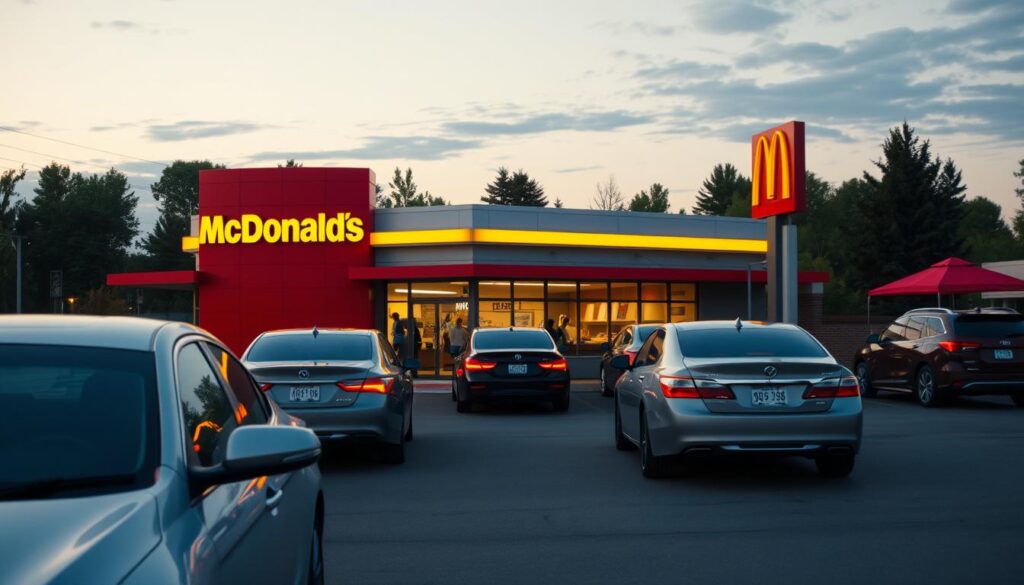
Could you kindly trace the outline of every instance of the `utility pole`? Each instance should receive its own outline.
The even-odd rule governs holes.
[[[16,313],[23,313],[22,298],[23,300],[22,282],[23,264],[22,260],[23,254],[23,243],[26,237],[16,234],[9,233],[1,235],[10,236],[12,244],[16,251]]]

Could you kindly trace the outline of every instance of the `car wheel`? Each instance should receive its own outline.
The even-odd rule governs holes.
[[[636,449],[636,446],[622,433],[621,416],[619,405],[617,399],[615,400],[614,428],[615,446],[617,450],[624,451],[628,451]]]
[[[918,401],[922,406],[930,408],[940,405],[940,397],[937,389],[933,372],[930,366],[924,365],[918,370],[916,378],[915,393]]]
[[[560,412],[566,412],[569,410],[570,402],[570,396],[568,391],[565,396],[552,401],[552,405],[555,411]]]
[[[1024,395],[1020,394],[1012,394],[1011,397],[1015,405],[1018,407],[1024,408]]]
[[[873,397],[877,395],[877,390],[872,385],[870,380],[869,367],[867,363],[863,361],[857,364],[855,371],[860,387],[862,396],[869,397]]]
[[[600,379],[602,394],[605,397],[609,397],[613,395],[613,391],[607,386],[606,370],[603,364],[600,369]]]
[[[392,464],[403,464],[405,461],[405,444],[404,440],[396,444],[386,443],[381,446],[381,458],[385,463]]]
[[[816,466],[819,472],[822,476],[830,478],[840,478],[849,476],[854,467],[855,461],[855,455],[851,452],[847,453],[831,453],[820,456],[815,459]]]
[[[462,413],[467,413],[471,412],[472,408],[472,403],[469,399],[465,400],[456,399],[457,412]]]
[[[650,479],[656,479],[666,477],[668,470],[668,458],[663,456],[654,456],[652,449],[645,415],[641,412],[640,422],[641,430],[640,428],[641,441],[640,448],[641,470],[644,477]]]
[[[308,569],[307,570],[307,583],[310,585],[324,585],[325,581],[325,575],[323,559],[322,532],[322,519],[318,516],[315,520],[313,528],[311,550]]]

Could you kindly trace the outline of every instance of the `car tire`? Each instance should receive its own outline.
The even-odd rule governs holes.
[[[607,384],[606,373],[606,369],[602,364],[600,371],[601,395],[604,397],[609,397],[614,395],[613,390],[609,388]]]
[[[411,412],[410,414],[409,424],[404,437],[404,441],[408,442],[413,440],[413,417]]]
[[[458,413],[468,413],[472,411],[472,403],[469,399],[465,400],[456,399],[456,408]]]
[[[669,458],[667,457],[654,455],[650,443],[650,438],[645,415],[641,411],[640,423],[641,427],[640,431],[641,439],[640,449],[641,469],[642,474],[645,478],[652,479],[659,479],[668,476]]]
[[[325,577],[322,540],[323,536],[323,519],[318,515],[314,522],[311,549],[309,563],[307,570],[307,581],[308,585],[324,585],[325,581]]]
[[[404,440],[396,444],[386,443],[381,446],[380,452],[382,461],[386,463],[394,465],[403,464],[405,461],[405,443]]]
[[[1015,405],[1020,408],[1024,408],[1024,394],[1014,394],[1010,396],[1012,400]]]
[[[636,446],[622,433],[621,416],[620,409],[616,398],[615,404],[614,425],[614,430],[615,446],[618,451],[628,451],[635,450]]]
[[[867,397],[875,397],[877,394],[877,389],[874,388],[870,380],[870,371],[867,362],[862,361],[857,364],[855,368],[855,374],[859,383],[862,396]]]
[[[931,367],[927,365],[923,365],[918,370],[915,379],[915,395],[919,403],[926,408],[938,407],[941,403],[941,397],[935,382],[934,372]]]
[[[815,460],[816,465],[819,472],[822,476],[829,478],[841,478],[848,477],[851,473],[855,464],[855,455],[851,452],[849,453],[831,453],[819,456]]]

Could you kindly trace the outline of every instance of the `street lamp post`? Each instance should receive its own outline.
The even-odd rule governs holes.
[[[16,234],[6,234],[11,238],[11,242],[16,251],[16,313],[23,313],[22,300],[23,296],[22,291],[22,253],[24,237]]]
[[[752,320],[752,267],[757,266],[767,266],[767,260],[763,260],[747,264],[747,307],[748,321]]]

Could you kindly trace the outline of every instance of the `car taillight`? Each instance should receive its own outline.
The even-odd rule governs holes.
[[[465,371],[484,371],[492,369],[498,366],[496,362],[483,361],[473,357],[465,359],[464,365]]]
[[[391,377],[369,377],[359,382],[352,382],[340,381],[336,383],[339,388],[347,392],[388,394],[392,391],[395,379]]]
[[[803,395],[803,399],[826,399],[846,397],[855,397],[860,395],[860,391],[858,379],[854,376],[848,376],[840,378],[833,378],[824,380],[812,386],[805,391]]]
[[[568,369],[567,361],[563,356],[554,360],[548,361],[538,362],[538,366],[545,370],[558,371],[567,371]]]
[[[967,342],[952,340],[948,340],[939,342],[939,346],[949,352],[952,353],[969,349],[976,349],[980,347],[980,343],[972,342]]]
[[[269,390],[273,385],[272,383],[264,383],[260,385],[260,390],[264,391],[265,392]]]
[[[629,364],[632,365],[638,353],[638,349],[637,351],[623,350],[623,354],[627,356],[629,361]]]
[[[735,399],[733,392],[727,387],[717,383],[706,380],[697,380],[687,377],[674,377],[662,376],[659,380],[660,386],[664,396],[668,398],[717,399]]]

